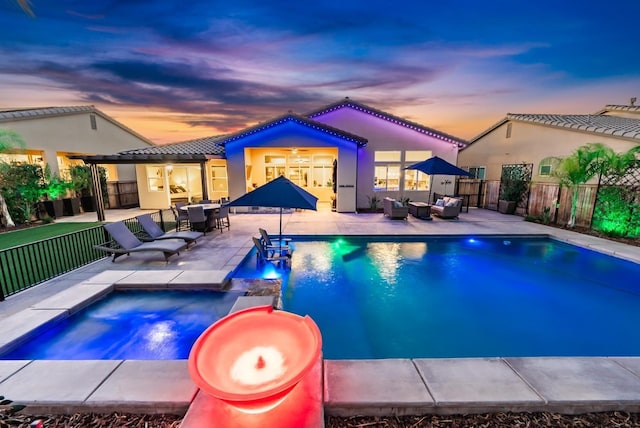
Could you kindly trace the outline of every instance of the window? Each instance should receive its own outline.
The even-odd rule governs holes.
[[[379,191],[388,191],[399,190],[400,166],[386,165],[381,166],[375,165],[374,190]]]
[[[147,166],[146,169],[147,174],[148,188],[150,192],[160,192],[164,191],[164,166]]]
[[[429,190],[429,184],[428,175],[416,170],[404,170],[404,179],[405,181],[404,186],[405,190]]]
[[[512,128],[512,123],[508,123],[507,125],[506,132],[506,139],[511,138]]]
[[[557,158],[549,157],[541,160],[539,166],[539,175],[542,176],[550,176],[552,172],[556,166],[558,162]]]
[[[481,167],[477,166],[475,167],[468,167],[467,170],[469,173],[473,174],[474,178],[479,179],[485,179],[486,171],[486,167]]]
[[[226,197],[228,194],[228,186],[227,169],[225,165],[211,165],[211,175],[212,185],[211,189],[213,194],[213,199],[218,199],[218,197]]]
[[[379,191],[391,191],[400,189],[400,183],[401,151],[376,151],[374,155],[375,164],[374,177],[374,190]]]
[[[265,177],[267,182],[271,181],[280,176],[284,176],[286,169],[286,156],[265,156]]]
[[[313,187],[326,188],[331,188],[333,185],[333,157],[328,155],[317,155],[313,157],[312,183]]]
[[[97,130],[97,125],[96,118],[94,114],[90,114],[90,121],[91,129],[93,130]]]

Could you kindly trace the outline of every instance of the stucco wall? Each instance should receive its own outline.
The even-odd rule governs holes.
[[[59,173],[56,158],[58,152],[78,154],[112,154],[120,151],[149,146],[146,141],[116,125],[96,113],[83,112],[77,114],[6,121],[0,122],[0,127],[13,130],[21,136],[26,144],[26,148],[42,151],[44,155],[44,159],[49,165],[52,172]],[[135,180],[135,168],[131,165],[118,165],[118,177],[110,177],[111,180]],[[94,115],[96,119],[96,130],[91,129],[90,114]]]
[[[357,184],[357,208],[364,208],[369,206],[369,198],[374,194],[380,198],[387,196],[396,198],[407,197],[414,201],[427,201],[429,193],[425,191],[380,191],[374,192],[374,151],[389,150],[405,151],[410,150],[431,151],[432,155],[436,155],[454,164],[457,162],[458,149],[456,144],[442,140],[371,115],[367,113],[349,108],[341,108],[313,118],[315,120],[360,136],[367,138],[368,142],[367,147],[359,149]],[[440,183],[446,178],[452,177],[433,176],[431,192],[444,193],[445,187]],[[449,185],[446,190],[451,193],[453,186]],[[401,183],[404,177],[401,173]]]
[[[264,171],[263,156],[270,148],[277,149],[285,147],[309,148],[321,154],[323,148],[331,149],[338,152],[339,165],[338,170],[338,183],[350,184],[355,181],[355,173],[357,166],[356,143],[333,136],[321,131],[314,130],[293,122],[288,122],[226,144],[226,153],[229,182],[229,193],[232,200],[246,193],[253,182],[264,183]],[[343,188],[338,188],[338,201],[344,201],[340,208],[345,211],[355,211],[355,198],[348,195],[354,188]],[[327,190],[319,190],[308,188],[310,192],[316,194],[321,201],[326,198]],[[245,165],[251,167],[251,180],[247,181],[247,171]]]
[[[610,147],[616,152],[626,152],[638,143],[617,138],[606,137],[584,132],[529,123],[511,121],[503,124],[464,149],[460,151],[458,158],[458,165],[462,167],[475,167],[482,166],[486,167],[486,180],[500,180],[502,164],[533,163],[533,181],[544,182],[557,181],[551,177],[538,175],[540,161],[548,157],[566,157],[579,147],[589,143],[602,143]],[[507,123],[512,123],[511,138],[506,138]]]

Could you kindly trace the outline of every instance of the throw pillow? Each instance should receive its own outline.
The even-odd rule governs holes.
[[[401,202],[399,201],[394,201],[393,204],[393,206],[397,208],[401,208],[403,206]]]
[[[443,199],[439,199],[437,200],[435,205],[441,207],[443,207],[445,204]]]
[[[453,198],[451,198],[445,205],[445,206],[450,207],[454,207],[458,205],[458,200]]]

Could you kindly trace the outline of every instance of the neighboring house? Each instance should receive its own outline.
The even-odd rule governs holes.
[[[137,164],[139,198],[141,208],[165,208],[178,199],[217,199],[222,196],[234,199],[281,175],[285,176],[319,198],[320,203],[329,203],[336,197],[336,210],[340,212],[352,212],[369,206],[369,197],[408,197],[412,200],[428,201],[429,191],[444,193],[446,189],[444,180],[433,179],[433,189],[429,189],[429,177],[414,170],[404,170],[405,167],[435,155],[455,164],[459,148],[465,145],[466,141],[351,100],[348,98],[304,115],[291,113],[229,135],[206,138],[162,146],[123,151],[115,155],[86,157],[86,161],[96,163],[113,163],[128,162]]]
[[[633,98],[631,105],[609,105],[595,114],[583,115],[531,114],[511,114],[469,141],[469,145],[459,152],[458,166],[475,174],[477,178],[489,180],[500,180],[502,165],[524,163],[533,164],[533,181],[540,182],[557,181],[550,177],[558,158],[567,157],[577,148],[589,143],[602,143],[617,152],[625,152],[640,144],[640,107],[634,105],[635,101]]]
[[[25,150],[14,150],[0,155],[0,159],[7,161],[15,160],[44,165],[48,164],[52,172],[65,176],[65,170],[81,161],[69,158],[75,155],[84,155],[107,154],[144,146],[155,146],[152,142],[99,110],[92,106],[75,106],[71,107],[53,107],[26,109],[0,110],[0,128],[9,129],[18,133],[26,144]],[[127,181],[136,180],[135,169],[132,165],[105,165],[109,181]]]

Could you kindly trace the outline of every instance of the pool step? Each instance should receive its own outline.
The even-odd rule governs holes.
[[[194,271],[168,270],[146,270],[142,271],[128,271],[129,273],[113,282],[116,288],[160,288],[183,289],[192,289],[196,288],[205,289],[213,289],[222,290],[226,289],[230,282],[230,270],[206,270]]]

